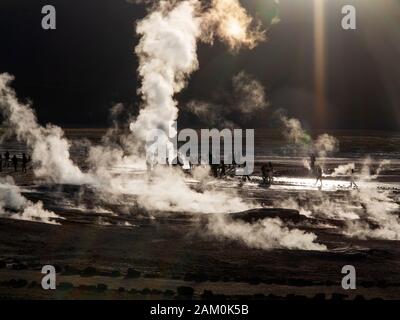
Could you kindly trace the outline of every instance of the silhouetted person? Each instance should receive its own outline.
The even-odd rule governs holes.
[[[350,178],[350,188],[354,187],[353,186],[357,189],[358,189],[358,187],[356,183],[355,182],[355,170],[353,169],[351,169]]]
[[[312,171],[314,170],[315,166],[316,159],[315,154],[312,153],[310,156],[310,167]]]
[[[271,162],[269,162],[268,167],[268,180],[269,184],[272,184],[274,179],[274,170],[273,166]]]
[[[237,164],[235,158],[236,157],[233,157],[232,162],[232,166],[233,170],[235,170],[237,166]]]
[[[214,164],[211,164],[211,168],[213,176],[216,178],[218,177],[218,165]]]
[[[13,155],[12,160],[11,158],[12,162],[12,163],[14,167],[14,172],[17,172],[18,159],[17,159],[16,155]]]
[[[244,162],[243,167],[244,168],[243,179],[244,181],[248,180],[251,181],[250,175],[248,171],[247,164],[247,162]]]
[[[263,181],[263,183],[267,183],[269,175],[269,170],[267,165],[265,164],[263,164],[261,168],[262,175]]]
[[[319,180],[321,183],[320,188],[322,188],[322,183],[323,185],[322,178],[323,172],[321,167],[322,166],[318,165],[315,167],[316,177],[316,183],[317,185]]]
[[[218,177],[218,165],[213,163],[213,156],[210,152],[209,154],[209,164],[211,168],[213,176],[216,178]]]
[[[226,166],[224,162],[224,160],[222,160],[221,163],[220,178],[221,178],[226,175]]]
[[[27,166],[28,160],[24,152],[22,155],[22,172],[26,173],[27,171]]]
[[[10,155],[8,151],[6,151],[5,154],[5,166],[8,167],[9,167]]]

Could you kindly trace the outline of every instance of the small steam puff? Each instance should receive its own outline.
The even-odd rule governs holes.
[[[390,160],[385,159],[381,161],[380,162],[374,174],[371,173],[372,159],[368,157],[364,159],[363,164],[361,170],[361,179],[365,181],[369,181],[377,179],[377,178],[381,172],[387,168],[390,164]]]
[[[371,169],[373,161],[370,157],[366,157],[363,161],[361,169],[361,172],[358,177],[361,181],[367,181],[376,180],[379,176],[382,171],[388,168],[392,161],[385,159],[381,160],[378,165],[376,169],[374,174],[371,173]],[[340,165],[334,169],[330,176],[334,177],[346,175],[350,174],[352,170],[355,170],[355,163],[349,163],[344,165]]]
[[[332,174],[330,175],[333,177],[335,177],[343,175],[347,175],[352,172],[350,171],[355,169],[355,165],[354,163],[350,163],[345,165],[340,165],[336,168],[334,170]]]
[[[5,216],[13,219],[33,221],[51,224],[59,224],[53,219],[62,219],[62,218],[50,211],[44,209],[42,202],[33,203],[21,195],[19,187],[15,185],[14,180],[9,176],[0,179],[0,216]]]
[[[233,79],[233,85],[235,100],[239,102],[233,107],[242,113],[248,115],[263,109],[268,105],[266,99],[265,89],[262,84],[253,77],[245,72],[243,71],[236,75]]]
[[[228,44],[231,50],[237,51],[243,47],[246,47],[252,49],[257,46],[258,43],[265,40],[265,32],[262,28],[260,22],[255,21],[252,17],[248,15],[246,11],[240,4],[238,0],[212,0],[211,8],[203,15],[202,26],[203,31],[202,38],[203,41],[212,43],[214,38],[218,38],[222,41]]]
[[[229,102],[220,104],[201,101],[191,101],[186,105],[186,109],[196,116],[207,125],[211,125],[220,128],[231,128],[241,124],[239,123],[235,124],[231,119],[233,114],[237,119],[239,114],[241,119],[249,119],[256,116],[258,112],[267,108],[268,104],[266,96],[265,89],[262,84],[251,75],[243,71],[240,72],[232,78],[232,91],[228,96],[233,98],[227,100]]]
[[[319,135],[315,141],[314,142],[314,149],[319,153],[317,154],[321,157],[325,157],[330,153],[334,152],[338,150],[339,142],[336,138],[325,133],[326,134]]]
[[[52,182],[79,184],[92,182],[92,178],[84,173],[71,161],[69,151],[70,145],[63,135],[62,129],[56,126],[50,125],[43,127],[38,124],[35,114],[30,105],[19,102],[13,89],[9,86],[13,78],[10,74],[4,73],[0,75],[0,109],[8,126],[20,141],[24,141],[32,151],[32,160],[35,165],[34,171],[36,176]]]
[[[287,140],[296,144],[301,144],[308,145],[311,141],[312,140],[310,136],[303,129],[300,120],[293,118],[289,118],[285,116],[283,116],[280,118],[285,130],[284,129],[283,133]]]
[[[317,236],[312,233],[308,233],[298,229],[290,229],[284,226],[284,224],[279,218],[267,218],[252,224],[240,221],[235,221],[225,215],[218,214],[211,217],[208,226],[209,231],[215,236],[229,239],[239,241],[252,248],[263,249],[267,250],[284,248],[289,249],[305,250],[324,251],[328,250],[326,246],[315,242]]]
[[[305,152],[316,152],[320,158],[324,158],[330,153],[337,151],[339,147],[339,141],[334,137],[326,133],[318,136],[315,140],[304,130],[301,123],[299,119],[293,118],[289,118],[285,116],[281,116],[280,119],[282,124],[284,128],[283,134],[287,140],[298,145],[302,146]]]

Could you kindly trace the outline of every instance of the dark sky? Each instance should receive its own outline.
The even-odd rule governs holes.
[[[400,130],[400,3],[396,0],[326,0],[326,57],[327,105],[324,119],[315,120],[314,111],[314,49],[313,0],[281,0],[281,23],[269,30],[269,41],[261,44],[255,50],[245,50],[236,55],[229,53],[223,44],[217,43],[212,47],[202,44],[199,48],[200,70],[193,75],[186,90],[177,97],[182,103],[191,99],[212,100],[231,83],[232,77],[242,69],[258,78],[266,88],[271,105],[270,109],[257,116],[252,125],[257,127],[270,125],[272,111],[279,108],[286,109],[288,115],[300,118],[307,128],[332,129],[357,129]],[[0,0],[0,72],[8,72],[16,76],[14,86],[20,98],[32,100],[41,123],[51,122],[63,126],[107,127],[109,109],[116,103],[121,102],[136,111],[140,102],[136,93],[138,83],[136,71],[137,61],[133,53],[137,40],[134,30],[135,21],[145,16],[144,6],[128,4],[123,0]],[[344,31],[341,27],[341,7],[345,4],[354,4],[357,9],[357,31]],[[57,10],[57,31],[44,31],[41,27],[41,7],[46,4],[53,4]],[[261,19],[265,16],[263,0],[241,0],[242,4]],[[189,126],[190,118],[183,116]]]

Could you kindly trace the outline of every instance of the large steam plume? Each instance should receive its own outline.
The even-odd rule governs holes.
[[[142,82],[139,92],[143,99],[143,106],[136,121],[130,124],[131,129],[136,136],[143,141],[150,130],[159,129],[169,134],[173,122],[177,120],[178,112],[177,103],[174,99],[174,95],[185,87],[187,78],[192,72],[198,68],[197,53],[197,39],[200,35],[200,20],[197,13],[200,5],[198,1],[184,1],[171,8],[172,4],[168,1],[161,1],[158,8],[137,24],[137,33],[142,37],[136,49],[136,53],[139,58],[139,72]]]
[[[161,129],[168,134],[174,134],[174,129],[171,133],[171,125],[178,117],[177,103],[174,99],[174,95],[183,89],[189,76],[198,68],[197,49],[197,43],[199,39],[210,42],[216,37],[227,43],[231,49],[237,50],[243,47],[253,48],[260,41],[264,40],[264,34],[258,23],[254,25],[253,20],[237,0],[213,0],[210,7],[205,9],[198,0],[186,0],[177,3],[173,1],[161,1],[148,16],[137,24],[137,33],[142,37],[136,49],[140,64],[139,72],[142,82],[139,92],[143,99],[143,105],[138,117],[130,126],[134,134],[143,141],[150,130]],[[257,104],[261,103],[263,96],[258,96]]]
[[[32,152],[32,159],[36,176],[52,182],[63,183],[87,183],[92,181],[91,177],[83,173],[71,160],[69,151],[70,145],[68,141],[64,136],[61,128],[53,125],[48,125],[45,127],[40,126],[37,121],[36,116],[30,105],[18,101],[14,90],[10,87],[13,77],[6,73],[0,74],[0,109],[5,119],[5,123],[18,140],[26,143]]]

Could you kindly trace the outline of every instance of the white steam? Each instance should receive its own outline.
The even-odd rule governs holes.
[[[71,160],[69,151],[70,145],[60,128],[53,126],[41,127],[37,122],[36,117],[30,106],[18,102],[15,93],[9,86],[11,76],[3,74],[0,78],[0,104],[7,123],[20,140],[26,142],[32,152],[32,159],[35,165],[35,175],[51,182],[80,184],[84,183],[95,184],[101,197],[112,202],[113,196],[132,195],[138,205],[152,211],[186,211],[194,213],[223,213],[247,210],[255,207],[234,194],[216,190],[206,185],[207,177],[202,170],[195,174],[205,186],[201,192],[195,191],[188,185],[183,173],[172,168],[159,167],[149,176],[125,174],[113,169],[128,168],[132,171],[144,169],[144,157],[135,153],[144,142],[149,131],[159,129],[171,134],[171,124],[178,118],[178,104],[174,96],[184,88],[191,74],[199,67],[197,56],[197,40],[210,41],[215,37],[227,43],[230,48],[235,51],[243,47],[252,48],[265,38],[265,34],[258,23],[251,18],[236,0],[213,0],[209,8],[204,8],[198,0],[178,1],[160,1],[145,18],[138,23],[137,30],[140,40],[135,51],[139,58],[140,93],[143,103],[139,115],[130,125],[132,135],[124,136],[121,143],[115,143],[110,139],[103,139],[103,145],[91,147],[88,162],[91,167],[90,174],[82,172]],[[228,220],[227,216],[217,215],[211,218],[209,228],[214,234],[225,238],[239,240],[251,247],[265,249],[283,248],[307,250],[326,250],[326,246],[316,243],[316,235],[299,230],[286,228],[280,219],[266,219],[253,224]],[[8,190],[15,190],[3,196],[3,209],[6,213],[9,207],[20,212],[11,214],[13,218],[50,222],[57,217],[54,213],[44,210],[41,203],[34,204],[20,195],[18,188],[7,186]],[[244,73],[240,73],[233,81],[234,94],[245,98],[248,103],[238,104],[236,108],[246,115],[265,106],[265,93],[260,84]]]
[[[53,224],[59,224],[53,219],[63,219],[50,211],[44,209],[42,202],[33,203],[22,196],[19,187],[15,185],[14,180],[9,176],[0,179],[0,216],[8,217],[13,219],[24,220]]]
[[[338,150],[339,146],[339,141],[334,137],[330,135],[325,133],[320,135],[314,140],[310,135],[303,127],[299,119],[293,118],[289,118],[285,116],[280,116],[280,120],[283,126],[283,134],[286,139],[290,142],[298,145],[302,147],[304,151],[309,153],[313,152],[317,153],[319,157],[324,158],[329,154]]]
[[[243,71],[235,75],[233,79],[233,86],[235,99],[237,103],[234,108],[244,114],[247,115],[263,110],[267,106],[265,90],[264,86],[260,82],[250,75]]]
[[[284,129],[283,133],[285,137],[287,140],[296,144],[302,144],[307,145],[311,142],[311,138],[310,135],[306,133],[306,132],[303,128],[301,123],[299,119],[293,118],[289,118],[283,115],[280,119],[284,127]]]
[[[319,135],[315,141],[314,142],[314,148],[317,152],[320,157],[325,157],[329,154],[338,150],[339,145],[339,141],[334,137],[325,133],[326,134]]]
[[[353,163],[348,163],[350,164],[340,165],[335,168],[331,176],[334,177],[345,175],[347,175],[351,173],[351,171],[355,169],[355,164]]]
[[[85,174],[74,164],[70,158],[69,150],[70,146],[68,140],[64,137],[63,132],[59,127],[51,125],[44,127],[40,126],[37,121],[36,116],[30,105],[19,102],[14,91],[10,86],[13,77],[8,74],[4,73],[0,75],[0,109],[6,121],[6,124],[19,141],[25,142],[32,151],[32,160],[34,164],[35,175],[48,181],[60,183],[70,183],[75,184],[88,183],[92,181],[91,177]]]
[[[381,160],[377,168],[373,174],[371,171],[373,161],[370,157],[366,157],[368,158],[365,158],[362,165],[361,172],[360,176],[362,180],[366,181],[375,180],[383,170],[385,170],[390,164],[390,160]]]
[[[359,192],[353,191],[352,194],[353,199],[356,199],[362,205],[364,209],[359,220],[348,221],[344,233],[349,236],[364,239],[372,238],[373,239],[400,240],[400,217],[399,219],[400,208],[399,204],[394,201],[389,195],[387,191],[379,191],[374,188],[369,189],[363,189]]]
[[[177,119],[178,113],[177,103],[174,99],[174,95],[185,87],[188,76],[198,68],[197,53],[197,39],[200,35],[200,20],[197,16],[199,1],[183,1],[171,9],[169,1],[161,1],[159,9],[151,13],[137,24],[137,32],[141,37],[135,53],[139,56],[139,72],[142,82],[139,91],[143,99],[143,106],[136,121],[130,124],[132,132],[144,142],[149,131],[159,129],[169,134],[173,122]]]
[[[265,110],[268,106],[267,99],[264,86],[251,75],[243,71],[241,71],[232,78],[232,91],[227,96],[232,98],[220,104],[193,100],[186,105],[186,109],[196,116],[208,125],[215,126],[219,128],[228,128],[235,127],[234,121],[237,121],[241,119],[249,119],[253,117],[257,117],[258,112]]]
[[[324,251],[328,249],[325,245],[316,243],[316,235],[312,233],[308,233],[298,229],[288,229],[281,220],[277,218],[267,218],[251,224],[241,221],[236,221],[225,215],[213,215],[208,226],[211,233],[216,236],[233,240],[239,241],[252,248],[263,249],[267,250],[284,248],[288,249],[307,250]]]
[[[261,28],[261,23],[253,19],[240,4],[238,0],[212,0],[211,8],[203,15],[202,25],[203,33],[203,40],[212,43],[214,38],[218,38],[229,46],[232,50],[236,51],[244,47],[251,49],[255,47],[260,42],[265,40],[265,31]]]
[[[284,201],[275,201],[274,206],[298,210],[300,214],[313,218],[321,218],[339,220],[344,222],[344,228],[339,231],[348,236],[363,239],[373,239],[400,240],[400,205],[390,195],[388,191],[379,190],[374,186],[364,186],[356,190],[351,190],[345,198],[337,197],[321,192],[311,194],[301,194],[295,199],[291,198]]]

